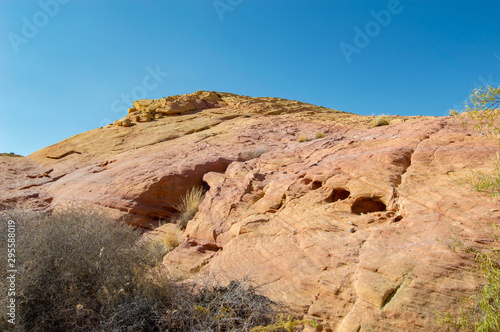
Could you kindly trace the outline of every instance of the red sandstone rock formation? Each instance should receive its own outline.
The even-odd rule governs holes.
[[[199,211],[184,231],[184,242],[164,258],[166,269],[189,276],[209,274],[224,279],[249,277],[264,294],[315,320],[324,331],[442,331],[444,327],[435,322],[436,312],[458,313],[462,296],[470,295],[480,283],[470,255],[447,248],[453,237],[458,237],[468,245],[479,248],[487,246],[489,239],[482,229],[489,222],[499,222],[498,201],[456,182],[471,171],[490,171],[497,144],[448,118],[392,117],[390,126],[370,128],[371,118],[336,111],[293,101],[200,92],[163,100],[172,108],[182,107],[181,116],[166,112],[145,122],[132,122],[130,127],[112,125],[75,136],[24,158],[0,157],[0,209],[15,203],[46,210],[69,201],[79,201],[103,207],[117,217],[125,216],[138,225],[147,227],[159,219],[175,221],[179,199],[191,187],[204,183],[208,190]],[[134,103],[136,112],[148,113],[149,106],[160,101]],[[326,137],[299,142],[299,134],[313,139],[319,132]],[[200,95],[220,100],[208,105]]]

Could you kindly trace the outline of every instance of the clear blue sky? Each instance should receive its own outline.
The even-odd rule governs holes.
[[[359,114],[446,115],[450,108],[459,107],[475,84],[500,85],[500,28],[498,24],[500,5],[499,0],[363,0],[124,0],[0,0],[0,152],[14,152],[25,155],[79,133],[96,128],[124,116],[129,105],[121,100],[123,95],[154,98],[203,90],[213,90],[255,96],[272,96],[297,100]]]

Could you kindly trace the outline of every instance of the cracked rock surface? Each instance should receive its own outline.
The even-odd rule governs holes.
[[[498,144],[448,118],[412,117],[390,117],[390,126],[371,128],[370,118],[276,98],[254,98],[223,93],[201,93],[165,99],[174,111],[182,107],[182,112],[167,112],[146,122],[133,122],[130,126],[112,125],[75,136],[24,158],[0,157],[0,209],[15,203],[47,210],[69,201],[79,201],[104,208],[117,218],[125,216],[138,226],[147,227],[161,220],[175,222],[178,214],[175,207],[184,193],[194,185],[203,185],[208,190],[197,214],[187,225],[182,244],[164,258],[165,269],[195,279],[206,274],[224,280],[248,277],[263,294],[290,307],[298,314],[316,321],[321,331],[441,331],[446,328],[436,322],[436,312],[459,313],[462,297],[471,295],[480,284],[471,254],[450,250],[448,246],[456,236],[469,246],[485,249],[490,243],[482,228],[489,222],[500,222],[499,202],[456,182],[473,171],[489,172]],[[155,101],[142,101],[134,105],[137,111],[148,113]],[[184,107],[186,101],[196,100],[200,96],[210,96],[218,102],[196,101],[196,107]]]

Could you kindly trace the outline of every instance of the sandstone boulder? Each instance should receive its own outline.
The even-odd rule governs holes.
[[[128,127],[132,125],[132,122],[130,118],[128,117],[126,117],[115,121],[114,124],[118,126]]]
[[[142,112],[144,113],[140,113],[136,119],[137,122],[147,122],[152,120],[153,118],[153,116],[148,112]]]
[[[152,100],[146,99],[138,100],[133,102],[134,107],[128,110],[129,118],[132,122],[148,122],[154,119],[158,119],[165,115],[175,115],[184,114],[193,111],[211,108],[217,108],[227,105],[217,93],[213,92],[198,91],[198,92],[189,95],[166,97],[159,99]],[[156,113],[161,115],[156,117]]]
[[[134,108],[142,112],[142,111],[146,111],[149,105],[153,104],[153,100],[146,99],[142,99],[140,100],[134,101],[133,104]]]

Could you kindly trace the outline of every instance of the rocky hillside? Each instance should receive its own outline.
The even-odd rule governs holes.
[[[23,158],[0,156],[0,209],[16,204],[40,210],[49,210],[75,200],[104,208],[117,218],[126,217],[128,221],[146,229],[161,222],[176,222],[179,214],[176,208],[186,191],[200,184],[208,190],[198,212],[182,234],[182,244],[164,258],[165,268],[193,279],[206,274],[223,279],[249,277],[262,293],[317,322],[321,331],[441,331],[445,328],[436,321],[436,313],[447,311],[457,313],[462,305],[461,298],[472,294],[481,282],[474,272],[473,255],[449,249],[454,237],[473,247],[481,248],[491,243],[483,228],[490,222],[500,222],[499,202],[456,181],[475,171],[490,171],[498,144],[448,118],[414,117],[389,117],[390,126],[371,127],[372,117],[365,117],[289,100],[274,98],[255,98],[215,92],[198,92],[194,94],[134,102],[128,116],[110,125],[75,136]]]

